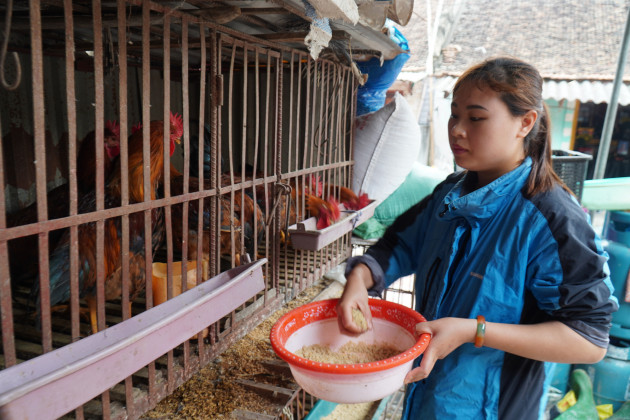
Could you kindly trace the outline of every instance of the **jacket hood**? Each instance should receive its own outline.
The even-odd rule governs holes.
[[[451,220],[461,216],[471,222],[475,220],[480,221],[491,217],[500,209],[510,201],[515,194],[519,194],[525,184],[531,170],[532,162],[531,157],[526,157],[520,166],[498,178],[487,185],[474,191],[462,196],[463,187],[466,177],[462,177],[445,196],[443,202],[443,210],[440,216],[442,220]]]

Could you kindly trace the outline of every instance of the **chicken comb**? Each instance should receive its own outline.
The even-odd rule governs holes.
[[[323,183],[320,176],[319,175],[315,175],[311,180],[312,188],[314,189],[313,193],[320,198],[323,194]]]
[[[141,130],[142,130],[142,123],[140,122],[139,121],[136,125],[132,126],[131,131],[131,133],[132,135]]]
[[[107,121],[105,125],[105,127],[109,130],[115,135],[117,139],[120,137],[120,127],[118,122],[116,121]]]
[[[175,139],[180,139],[183,134],[183,119],[181,115],[177,113],[173,114],[171,110],[170,114],[171,136]]]

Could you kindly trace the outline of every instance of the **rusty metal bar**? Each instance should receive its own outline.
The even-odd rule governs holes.
[[[117,7],[118,29],[117,33],[118,41],[118,120],[120,124],[119,149],[126,152],[120,154],[119,158],[121,163],[124,154],[126,163],[127,138],[128,134],[127,101],[127,20],[126,5],[125,0],[117,0]],[[123,216],[121,220],[123,236],[121,243],[122,275],[121,284],[122,294],[121,298],[122,306],[122,319],[124,321],[132,317],[129,293],[130,282],[129,275],[129,217]],[[140,415],[134,396],[133,380],[131,376],[125,377],[125,404],[129,418],[134,418]],[[121,198],[121,204],[127,204]],[[126,166],[121,164],[121,168],[126,168]],[[123,141],[125,145],[123,148]]]
[[[119,105],[118,109],[120,133],[119,140],[119,158],[121,174],[121,206],[128,206],[128,156],[127,149],[128,127],[127,76],[127,59],[126,4],[124,0],[117,0],[117,13],[118,29],[117,33],[118,45],[118,87]],[[121,283],[121,305],[123,322],[132,316],[129,292],[130,288],[129,265],[129,216],[124,214],[121,218],[121,268],[122,272]],[[134,418],[140,414],[134,396],[134,390],[132,376],[127,376],[124,381],[125,397],[125,404],[129,417]]]
[[[319,126],[320,138],[324,138],[320,142],[320,154],[325,165],[331,162],[332,150],[335,145],[334,139],[328,135],[329,118],[330,106],[330,102],[333,98],[330,91],[331,67],[333,66],[329,63],[322,63],[322,97],[321,106],[324,120],[320,119]],[[326,247],[321,251],[326,253],[325,260],[327,261],[333,258],[337,253],[340,241],[334,241],[332,246]],[[334,169],[326,171],[329,185],[334,183]],[[327,192],[332,195],[336,195],[331,191]],[[336,200],[340,197],[335,196]],[[321,148],[323,142],[323,151]]]
[[[221,120],[222,116],[223,78],[220,65],[221,61],[222,37],[217,35],[217,31],[211,30],[210,55],[211,59],[210,80],[211,112],[210,116],[211,120],[211,187],[217,191],[220,187],[220,181],[222,169],[221,160],[222,153],[221,140],[222,127]],[[219,259],[215,258],[217,246],[217,233],[219,224],[216,218],[220,197],[211,200],[210,241],[209,253],[210,261],[210,271],[214,276],[220,269]],[[211,339],[214,340],[214,334]]]
[[[163,128],[164,135],[163,160],[164,181],[163,184],[164,195],[166,198],[170,197],[170,141],[171,143],[170,135],[167,137],[166,133],[170,133],[170,117],[171,113],[170,92],[171,75],[170,68],[170,15],[166,14],[163,18]],[[164,226],[166,237],[167,265],[167,299],[173,298],[173,244],[172,229],[171,206],[167,206],[163,208],[164,214]],[[167,353],[167,388],[169,393],[174,391],[175,387],[174,366],[174,356],[172,348]],[[180,267],[181,279],[181,288],[182,292],[186,291],[187,281],[187,262],[182,259]],[[147,265],[146,275],[145,278],[147,283],[151,282]],[[184,121],[188,122],[188,116],[184,114]],[[187,77],[187,73],[183,73],[183,77]],[[189,352],[185,351],[185,359]]]
[[[310,100],[307,105],[313,109],[305,115],[310,129],[307,131],[305,140],[308,145],[308,162],[305,162],[304,167],[312,168],[315,164],[313,158],[315,151],[315,134],[316,130],[315,123],[315,117],[317,109],[316,103],[317,99],[317,93],[318,63],[309,56],[309,67],[308,78],[309,88],[310,90],[312,85]],[[305,264],[307,269],[314,267],[316,255],[312,252],[307,252],[305,255]],[[302,283],[299,290],[303,290],[307,285]],[[307,284],[311,282],[303,282]],[[311,66],[313,70],[311,71]]]
[[[151,3],[147,0],[142,0],[142,119],[143,141],[143,200],[146,204],[152,198],[148,192],[151,191],[150,178],[150,161],[151,157],[150,150],[150,113],[151,97],[150,92],[151,88],[150,81],[150,35],[151,31],[150,24]],[[145,274],[152,264],[152,254],[151,233],[152,215],[151,206],[149,209],[144,211],[144,250]],[[156,399],[156,371],[155,362],[148,363],[148,398],[152,404]],[[153,307],[152,288],[152,283],[145,277],[146,287],[146,298],[145,307],[147,310]],[[167,132],[163,132],[165,137]]]
[[[11,280],[9,266],[8,242],[0,239],[0,315],[2,330],[2,350],[3,362],[0,366],[3,368],[11,367],[17,363],[13,320],[12,297]],[[4,164],[2,131],[1,116],[0,117],[0,231],[6,228],[6,216],[5,185],[4,175],[5,169]]]
[[[292,168],[292,163],[293,159],[292,152],[294,144],[293,137],[293,112],[294,80],[294,52],[291,52],[289,63],[289,115],[288,138],[287,140],[288,144],[287,169],[288,174],[290,172],[298,167]],[[283,251],[285,255],[284,264],[284,270],[286,274],[289,270],[289,261],[286,257],[288,245],[288,238],[284,244]],[[290,279],[287,278],[287,287],[294,288],[295,280],[295,276]],[[297,141],[295,141],[295,158],[297,163],[298,150]],[[299,120],[299,109],[296,114],[298,115],[296,120]],[[295,267],[295,261],[294,263],[294,269]],[[297,132],[296,137],[297,139]]]
[[[200,59],[201,63],[200,72],[199,120],[198,134],[198,151],[205,150],[205,124],[206,102],[206,69],[207,65],[206,60],[206,29],[203,25],[199,25],[200,37]],[[202,268],[202,258],[205,257],[199,250],[203,250],[204,235],[203,222],[202,218],[198,218],[197,235],[197,284],[200,283]],[[205,186],[205,173],[203,164],[206,159],[201,152],[198,153],[199,183],[199,189],[211,188],[211,185]],[[202,365],[207,362],[206,357],[205,343],[201,334],[198,338],[199,353]],[[187,38],[188,33],[187,26],[187,22],[183,20],[182,25],[186,26],[186,37],[183,37],[183,45],[182,52],[188,55]],[[184,71],[186,83],[182,83],[186,88],[184,97],[188,98],[188,62],[187,60]],[[199,200],[198,205],[199,212],[203,212],[203,200]],[[184,109],[188,109],[188,99],[184,99]],[[189,369],[185,363],[185,369]],[[182,258],[185,262],[187,258]],[[185,161],[189,161],[188,157]],[[188,242],[188,237],[185,241]]]
[[[274,151],[276,160],[276,174],[280,174],[282,171],[282,113],[283,77],[282,56],[275,59],[276,81],[276,103],[274,104],[276,111],[276,117],[274,131],[275,131],[276,139]],[[276,290],[278,289],[280,276],[279,277],[280,259],[280,243],[279,236],[278,234],[274,250],[273,279],[273,283]],[[279,216],[279,208],[276,214]]]
[[[344,97],[341,90],[343,81],[344,74],[343,69],[335,68],[336,73],[335,80],[335,94],[339,100],[336,102],[334,107],[335,111],[333,120],[333,124],[331,124],[331,135],[335,140],[336,147],[334,161],[338,162],[344,160],[342,151],[344,146],[344,138],[340,130],[341,122],[341,104],[343,103]],[[336,171],[336,182],[343,186],[349,186],[343,176],[341,168]]]
[[[293,168],[291,167],[292,159],[293,144],[292,137],[293,133],[292,129],[293,125],[293,110],[294,78],[294,53],[295,52],[291,51],[289,62],[289,104],[288,108],[289,112],[288,125],[288,136],[287,140],[288,144],[287,167],[287,172],[291,172]],[[297,156],[297,149],[294,154]]]
[[[190,128],[189,124],[190,118],[189,97],[189,30],[187,18],[182,18],[181,25],[182,34],[181,41],[182,77],[182,91],[184,130],[185,142],[190,147]],[[196,203],[185,202],[183,206],[183,217],[185,222],[182,223],[182,235],[183,241],[186,245],[182,250],[181,266],[182,266],[181,290],[186,291],[188,287],[187,270],[183,267],[187,267],[188,259],[189,230],[188,209]],[[197,235],[198,239],[197,248],[197,253],[196,284],[200,284],[202,269],[201,257],[203,229],[201,228],[202,224],[202,218],[198,217]],[[183,358],[184,371],[189,372],[191,364],[191,356],[190,341],[184,341]],[[184,175],[184,192],[189,191],[190,185],[190,179],[189,168],[186,168]],[[203,214],[203,200],[199,200],[196,204],[198,205],[198,215]],[[202,156],[203,149],[200,135],[198,146],[198,155]],[[171,363],[169,370],[171,376],[175,376],[174,367]],[[199,181],[199,189],[203,189],[203,175],[201,175]],[[184,159],[189,164],[189,156]],[[200,168],[200,174],[204,173]],[[202,27],[199,31],[203,31]]]
[[[94,63],[95,131],[95,156],[96,166],[95,170],[96,206],[96,212],[104,210],[104,123],[103,119],[104,113],[103,58],[103,50],[101,4],[100,0],[92,0],[93,35],[94,53],[93,59]],[[106,326],[105,301],[105,283],[106,279],[105,264],[105,220],[98,220],[96,224],[96,295],[97,325],[99,331],[104,330]],[[109,390],[105,390],[101,395],[102,407],[102,414],[104,419],[109,419],[111,414]]]
[[[103,164],[104,155],[103,144],[103,131],[104,127],[103,118],[104,112],[103,81],[103,58],[101,12],[100,0],[92,0],[92,15],[94,23],[93,31],[94,41],[94,84],[95,106],[95,138],[96,174],[95,178],[96,196],[96,212],[104,210],[104,187]],[[104,228],[104,220],[97,220],[96,225],[96,286],[97,320],[98,330],[106,329],[105,316],[105,267],[104,251],[105,247]],[[104,411],[108,409],[104,401]]]
[[[260,148],[259,149],[260,139],[260,60],[259,56],[260,52],[257,48],[254,52],[254,94],[255,110],[254,123],[255,127],[254,134],[254,173],[256,178],[258,178],[260,170],[258,167]],[[263,185],[264,207],[262,210],[265,215],[269,215],[271,205],[269,198],[269,183],[266,179],[267,172],[263,163]],[[265,256],[269,256],[270,223],[265,223]],[[268,279],[268,267],[265,274]],[[253,187],[254,191],[255,195],[257,188]]]
[[[233,42],[231,51],[228,81],[228,89],[227,93],[228,99],[228,124],[227,128],[228,132],[228,161],[230,181],[231,186],[235,183],[234,174],[234,154],[233,145],[234,141],[233,134],[234,129],[233,124],[233,117],[234,111],[233,98],[234,76],[236,53],[237,44]],[[234,238],[235,232],[233,224],[230,222],[230,255],[234,257],[235,251]],[[228,217],[232,218],[234,214],[235,200],[235,193],[233,189],[230,193],[230,214]],[[221,213],[219,210],[218,215],[219,219],[222,221]],[[216,235],[220,237],[220,228]]]
[[[109,218],[118,217],[144,211],[170,204],[175,204],[183,202],[216,195],[217,191],[213,189],[199,192],[191,192],[185,196],[174,196],[167,199],[166,198],[158,199],[148,202],[133,203],[123,207],[115,207],[103,210],[97,213],[95,212],[79,214],[73,218],[67,217],[39,222],[7,229],[0,232],[0,240],[9,240],[30,235],[48,232],[52,230],[66,228]],[[228,190],[232,187],[228,186],[221,190]]]
[[[263,151],[264,171],[265,176],[270,171],[275,175],[279,175],[275,167],[274,156],[269,156],[270,147],[269,142],[270,108],[271,82],[271,69],[269,52],[266,51],[266,76],[265,80],[266,84],[265,92],[264,105],[265,114],[264,121]],[[276,250],[276,244],[279,240],[279,228],[280,222],[279,218],[280,210],[278,206],[272,209],[275,213],[273,218],[273,222],[271,227],[272,233],[268,238],[271,238],[271,254]],[[276,280],[277,265],[274,259],[267,273],[265,289],[265,300],[270,287],[277,289],[278,285],[275,280]],[[274,199],[278,199],[274,183],[271,193]]]
[[[247,114],[248,76],[248,47],[246,44],[243,49],[243,78],[242,111],[241,152],[241,175],[240,177],[241,181],[246,180],[246,167],[247,145]],[[241,234],[241,245],[238,254],[242,256],[245,251],[245,230],[243,227],[246,221],[245,218],[245,188],[243,188],[239,191],[241,204],[240,209],[240,216],[242,223]],[[253,220],[249,221],[253,224],[253,230],[254,252],[255,254],[257,249],[256,246],[256,218],[255,209],[254,207]],[[252,260],[256,260],[256,255],[250,255]],[[254,173],[252,177],[256,177]]]
[[[120,164],[121,188],[121,209],[128,209],[129,201],[129,173],[128,150],[128,112],[127,89],[128,76],[127,67],[127,37],[126,30],[118,30],[119,48],[118,52],[119,74],[119,83],[118,88],[119,100],[120,142],[119,146],[120,150],[119,159]],[[129,294],[130,286],[130,280],[129,271],[130,267],[129,258],[130,237],[129,217],[129,213],[125,213],[121,215],[121,227],[122,231],[121,250],[122,288],[122,309],[123,319],[126,320],[132,316],[130,305],[130,298]],[[126,28],[126,4],[124,0],[118,0],[117,4],[119,28]]]
[[[75,216],[78,212],[77,173],[77,161],[76,98],[74,70],[74,33],[72,13],[72,0],[64,0],[64,14],[66,38],[65,48],[66,78],[66,100],[68,124],[68,151],[69,217]],[[79,302],[79,279],[78,226],[73,226],[70,230],[70,260],[69,273],[71,328],[72,341],[77,341],[80,337]]]
[[[33,123],[35,147],[36,171],[37,213],[38,222],[47,220],[47,199],[45,129],[44,85],[43,70],[43,57],[41,31],[41,17],[40,2],[36,0],[30,0],[29,7],[31,22],[30,34],[32,55]],[[48,232],[38,234],[39,262],[39,294],[40,302],[39,309],[41,318],[42,340],[42,348],[44,352],[52,351],[52,342],[50,308],[50,297],[48,251]]]

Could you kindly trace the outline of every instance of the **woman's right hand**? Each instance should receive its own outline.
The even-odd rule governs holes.
[[[343,293],[337,305],[338,321],[340,330],[349,332],[353,334],[359,334],[363,332],[356,324],[353,320],[352,313],[353,308],[359,309],[363,314],[366,320],[369,330],[372,328],[372,319],[368,301],[368,294],[367,290],[373,285],[372,275],[370,270],[365,264],[357,264],[347,277],[346,285]]]

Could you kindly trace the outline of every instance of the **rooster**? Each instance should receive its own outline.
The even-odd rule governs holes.
[[[36,234],[9,241],[10,268],[11,278],[18,282],[23,282],[36,276],[38,269],[38,242]],[[95,131],[91,131],[81,140],[77,161],[77,179],[79,190],[79,198],[95,188],[95,181],[96,155],[95,151],[96,139]],[[104,145],[106,158],[104,162],[104,179],[107,180],[111,173],[116,159],[119,153],[119,127],[116,121],[108,121],[105,126],[104,133]],[[47,192],[48,218],[50,220],[69,216],[69,208],[70,196],[68,183],[65,183]],[[37,201],[7,217],[7,227],[14,227],[38,222]],[[53,249],[63,234],[64,230],[54,230],[49,233],[49,249]]]
[[[143,135],[141,129],[130,136],[128,146],[129,198],[131,203],[144,202],[144,194],[149,193],[152,200],[156,198],[158,189],[163,182],[164,169],[164,125],[162,121],[151,121],[150,126],[150,191],[144,191],[143,172]],[[92,332],[98,332],[96,313],[96,222],[79,225],[79,238],[78,242],[79,256],[79,295],[87,301]],[[105,220],[104,239],[104,278],[105,300],[120,298],[122,292],[122,222],[120,216]],[[129,215],[129,255],[130,301],[134,300],[145,287],[145,237],[144,214],[140,212]],[[50,305],[54,306],[66,302],[70,297],[69,253],[71,244],[69,232],[65,232],[50,258]],[[105,208],[112,208],[121,206],[121,186],[120,161],[118,161],[106,186],[104,200]],[[151,241],[154,254],[164,238],[164,229],[163,208],[156,208],[151,211],[152,236]],[[171,113],[169,138],[170,154],[174,152],[175,144],[180,142],[183,130],[180,117]],[[80,213],[95,211],[96,197],[93,190],[84,197],[80,205]],[[35,282],[31,294],[36,297],[39,311],[39,282]]]
[[[344,205],[346,209],[351,210],[359,210],[363,208],[369,204],[371,200],[366,193],[361,193],[358,195],[353,191],[349,188],[341,186],[335,185],[325,185],[323,190],[339,198],[340,203]]]
[[[339,220],[340,216],[340,212],[339,205],[335,198],[331,196],[326,200],[320,198],[310,194],[307,198],[307,208],[311,216],[317,218],[316,228],[320,230],[325,228],[333,224]]]
[[[171,206],[171,222],[175,251],[179,251],[184,237],[182,227],[184,206],[188,207],[188,233],[187,260],[195,260],[197,255],[198,222],[199,218],[198,213],[199,206],[196,200],[189,203],[185,202]],[[230,202],[224,196],[219,197],[221,209],[220,214],[220,254],[222,258],[231,259],[232,253],[232,243],[236,252],[234,260],[236,266],[240,265],[240,256],[241,244],[240,240],[241,222],[236,214],[232,215],[230,209]],[[211,210],[211,199],[205,198],[203,206],[202,229],[203,233],[202,244],[202,259],[208,259],[210,250],[210,237],[212,233],[210,224]],[[183,176],[179,175],[171,178],[171,192],[173,196],[182,195],[184,191]],[[194,177],[189,177],[189,192],[199,191],[199,180]]]

